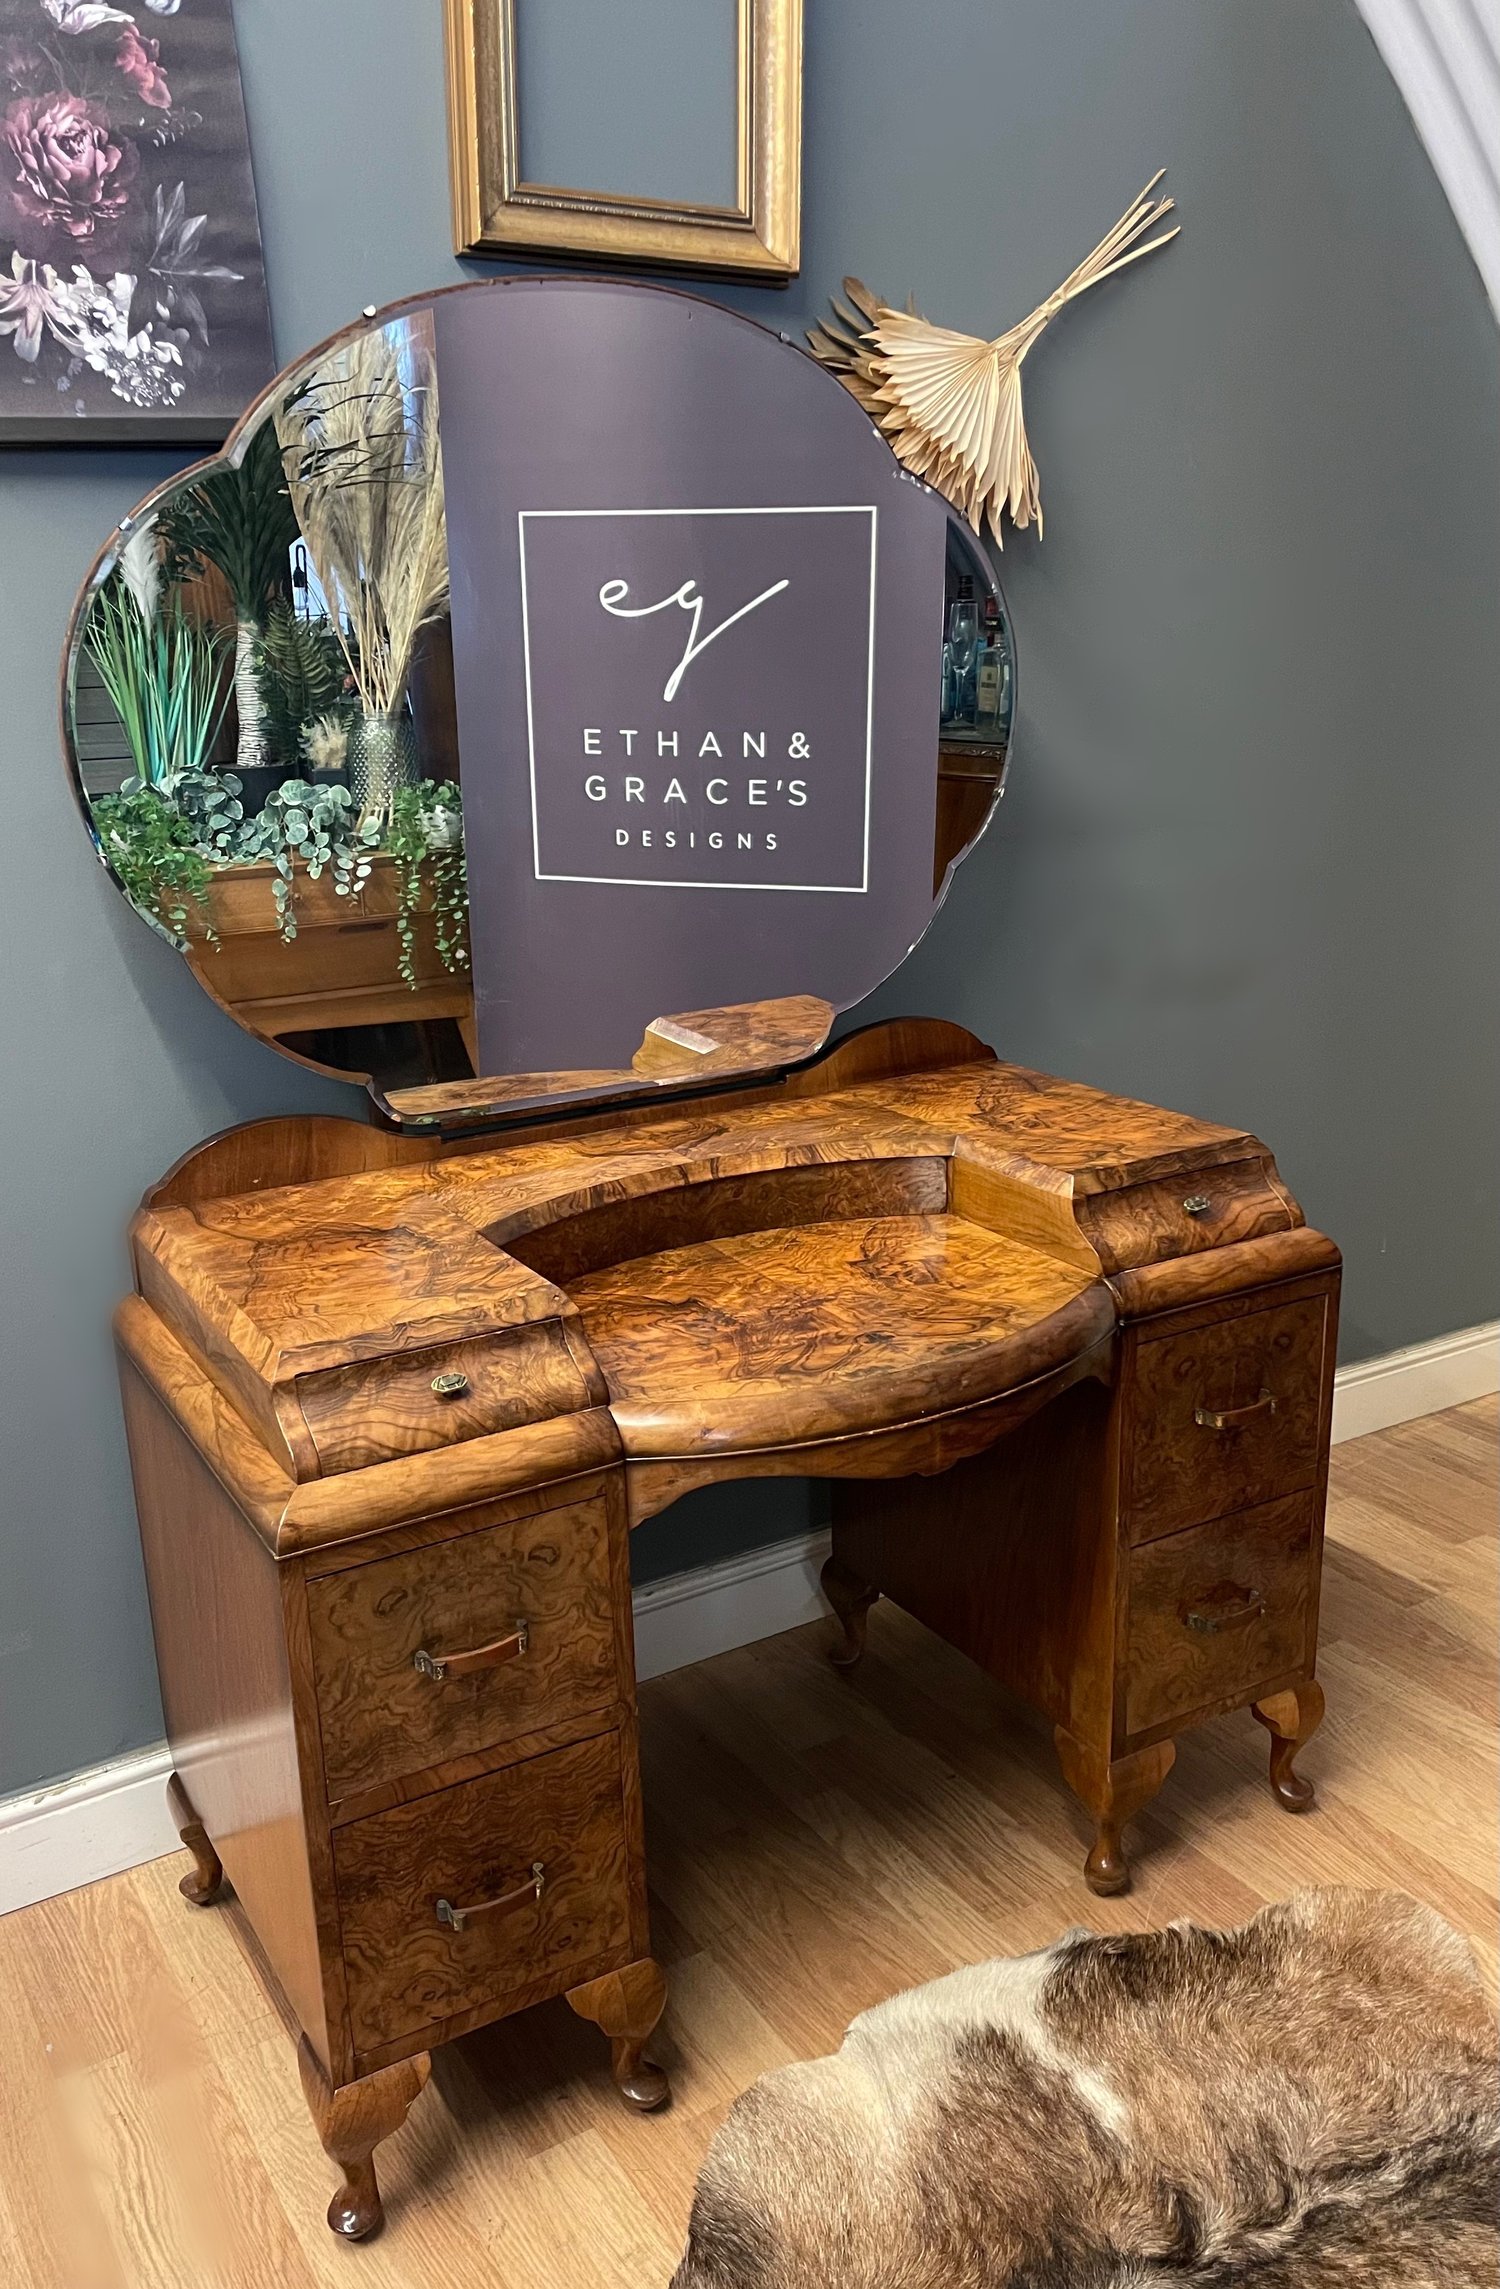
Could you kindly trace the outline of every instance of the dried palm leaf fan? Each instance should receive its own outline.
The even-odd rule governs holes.
[[[1082,264],[1026,319],[991,342],[931,324],[911,309],[901,312],[883,303],[852,277],[842,283],[853,309],[834,301],[838,322],[809,330],[811,350],[845,385],[882,429],[903,465],[944,494],[979,533],[985,520],[1002,546],[1001,518],[1007,511],[1017,529],[1042,524],[1038,474],[1025,432],[1021,370],[1025,357],[1057,313],[1085,290],[1176,237],[1180,225],[1143,244],[1136,243],[1174,207],[1171,198],[1151,199],[1163,169]]]

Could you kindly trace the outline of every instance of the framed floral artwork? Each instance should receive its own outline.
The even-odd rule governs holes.
[[[256,202],[231,0],[140,0],[121,8],[99,0],[0,0],[0,443],[218,442],[275,370]]]

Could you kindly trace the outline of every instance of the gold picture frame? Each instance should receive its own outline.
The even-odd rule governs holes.
[[[516,62],[516,0],[446,0],[451,169],[456,250],[462,255],[563,254],[638,264],[756,275],[770,284],[795,277],[800,257],[803,0],[738,0],[737,194],[734,206],[709,206],[527,182],[519,175],[520,129]]]

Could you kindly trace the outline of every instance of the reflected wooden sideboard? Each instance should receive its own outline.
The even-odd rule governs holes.
[[[724,1478],[795,1473],[834,1480],[833,1553],[824,1574],[842,1663],[858,1659],[869,1604],[888,1595],[964,1650],[1052,1724],[1063,1772],[1096,1824],[1084,1874],[1102,1892],[1129,1881],[1122,1829],[1165,1781],[1183,1728],[1246,1707],[1270,1732],[1272,1787],[1290,1811],[1312,1798],[1293,1760],[1322,1715],[1314,1664],[1339,1255],[1304,1219],[1256,1138],[1005,1065],[956,1026],[908,1021],[869,1029],[778,1080],[444,1141],[314,1117],[261,1123],[205,1144],[150,1193],[132,1229],[138,1290],[117,1316],[125,1401],[191,1901],[229,1895],[246,1942],[298,2032],[304,2083],[321,2138],[343,2174],[329,2222],[354,2239],[380,2222],[373,2150],[403,2122],[438,2044],[558,1993],[605,2031],[624,2098],[650,2109],[668,2090],[646,2053],[666,1992],[650,1951],[629,1590],[628,1532],[690,1488]]]

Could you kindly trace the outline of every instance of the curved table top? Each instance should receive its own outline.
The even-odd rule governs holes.
[[[1124,1281],[1153,1266],[1227,1263],[1227,1252],[1289,1239],[1303,1219],[1252,1136],[1000,1063],[956,1029],[908,1021],[853,1036],[809,1070],[765,1090],[700,1097],[666,1117],[599,1108],[580,1122],[450,1149],[319,1117],[257,1124],[200,1148],[152,1192],[132,1228],[138,1287],[163,1342],[133,1313],[131,1341],[172,1406],[195,1376],[210,1447],[237,1455],[236,1478],[270,1470],[289,1498],[263,1494],[279,1551],[314,1532],[294,1510],[319,1511],[318,1537],[370,1530],[368,1521],[626,1461],[633,1517],[716,1475],[887,1475],[945,1467],[1078,1376],[1110,1377]]]
[[[568,1283],[591,1350],[604,1374],[626,1458],[704,1457],[844,1436],[982,1403],[1063,1366],[1112,1332],[1114,1302],[1100,1279],[949,1212],[847,1219],[742,1233],[619,1262]]]

